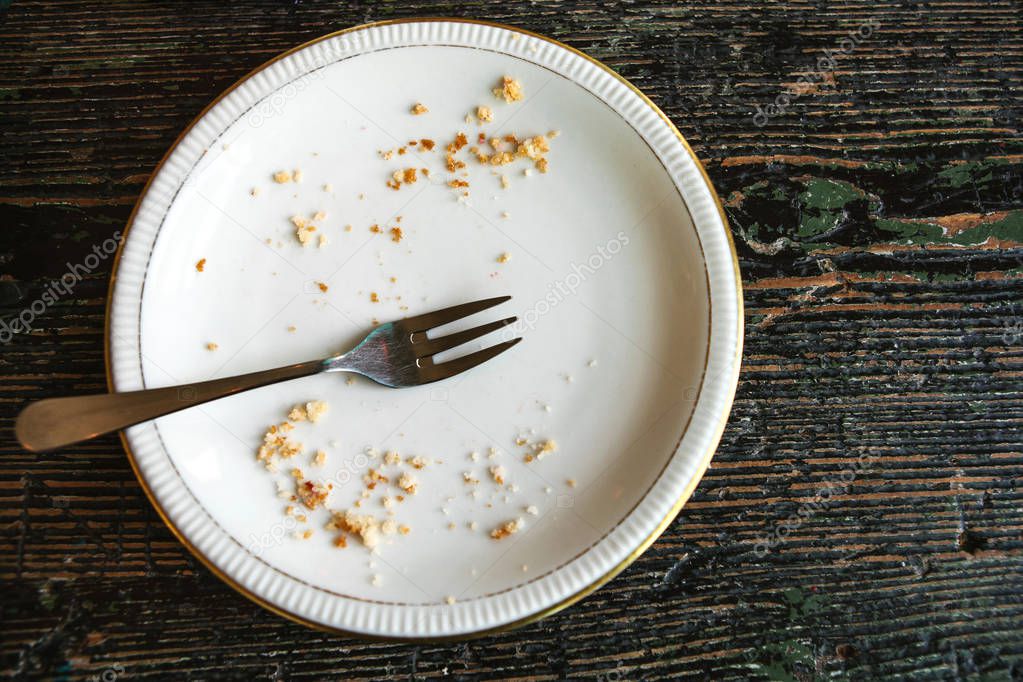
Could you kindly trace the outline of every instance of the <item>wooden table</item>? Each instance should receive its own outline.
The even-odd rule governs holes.
[[[747,315],[745,363],[731,420],[711,468],[683,512],[651,550],[611,584],[563,613],[514,633],[448,645],[370,644],[306,630],[265,612],[223,585],[191,557],[160,522],[135,481],[116,436],[40,457],[24,453],[10,436],[14,415],[27,399],[104,390],[103,329],[109,258],[0,350],[0,507],[2,599],[0,671],[28,678],[101,679],[142,676],[275,678],[582,677],[605,679],[880,678],[1021,680],[1023,667],[1023,146],[1020,129],[1023,94],[1023,9],[1013,0],[976,0],[894,3],[793,0],[768,7],[742,0],[432,4],[408,3],[242,2],[175,5],[152,2],[17,2],[0,16],[0,318],[8,321],[39,297],[46,284],[123,226],[151,170],[182,128],[217,94],[264,60],[323,33],[373,20],[424,15],[468,16],[513,24],[558,38],[609,64],[642,89],[671,116],[702,158],[726,206],[741,258]],[[861,38],[844,54],[841,42],[852,32]]]

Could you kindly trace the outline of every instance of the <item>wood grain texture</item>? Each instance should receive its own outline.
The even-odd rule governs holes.
[[[145,180],[176,135],[210,100],[244,73],[288,48],[327,32],[371,20],[429,15],[483,18],[546,33],[608,63],[658,102],[693,144],[727,206],[745,275],[747,323],[745,362],[733,414],[711,469],[678,519],[646,554],[611,584],[561,614],[513,633],[451,645],[369,644],[310,631],[261,610],[218,582],[181,547],[149,507],[114,437],[43,456],[22,452],[11,437],[14,416],[27,399],[104,389],[103,326],[109,262],[105,262],[0,351],[0,484],[0,672],[14,677],[76,679],[124,677],[251,678],[766,679],[1023,679],[1023,137],[1023,10],[1015,0],[972,0],[882,2],[793,0],[766,5],[739,0],[426,3],[264,2],[16,2],[0,14],[0,320],[15,317],[72,263],[123,226]],[[869,21],[877,29],[806,87],[797,80]],[[788,93],[787,110],[758,126],[753,115]],[[786,535],[773,549],[758,544],[773,533]]]

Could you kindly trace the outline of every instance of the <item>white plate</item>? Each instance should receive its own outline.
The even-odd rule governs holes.
[[[373,636],[406,638],[463,636],[519,624],[562,608],[614,576],[650,544],[676,514],[707,466],[728,414],[737,378],[742,336],[741,297],[736,259],[716,197],[694,156],[670,122],[633,87],[594,60],[541,36],[485,23],[431,20],[374,24],[324,37],[272,61],[223,94],[179,139],[141,197],[116,269],[107,331],[112,388],[123,391],[208,379],[325,356],[359,339],[375,318],[386,320],[487,296],[512,294],[515,298],[482,318],[519,314],[524,342],[495,360],[451,381],[402,391],[328,374],[253,391],[127,430],[126,445],[146,492],[173,530],[222,579],[270,609],[310,625]],[[412,528],[371,554],[357,542],[336,549],[322,509],[309,513],[312,539],[294,539],[289,531],[307,527],[285,518],[274,479],[254,458],[262,433],[294,404],[325,399],[331,410],[319,424],[298,427],[308,452],[327,450],[327,466],[311,467],[307,453],[296,460],[309,477],[333,480],[332,507],[345,508],[359,496],[367,446],[442,459],[418,473],[419,492],[400,505],[396,520]],[[547,174],[523,175],[521,164],[499,169],[511,178],[506,190],[489,168],[469,163],[470,198],[459,202],[439,150],[384,159],[377,152],[425,137],[446,145],[456,131],[532,135],[554,130]],[[288,217],[326,211],[320,229],[331,241],[325,248],[299,246]],[[393,170],[410,165],[432,168],[432,177],[394,191],[384,186]],[[516,438],[555,438],[557,453],[527,464]],[[504,73],[521,81],[526,97],[509,105],[490,92]],[[492,446],[516,490],[499,489],[487,474]],[[500,541],[489,538],[491,528],[516,517],[525,521],[521,532]],[[478,104],[492,107],[495,121],[482,128],[463,120]],[[369,230],[372,223],[393,227],[399,214],[405,237],[399,244]],[[274,184],[273,171],[298,168],[302,183]],[[476,500],[461,477],[466,470],[480,478]],[[414,117],[408,109],[419,100],[430,113]],[[376,497],[365,508],[384,514]]]

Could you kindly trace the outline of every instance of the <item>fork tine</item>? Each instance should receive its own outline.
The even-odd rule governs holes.
[[[402,323],[409,332],[425,331],[454,321],[497,305],[511,299],[511,296],[501,296],[473,302],[466,303],[434,311],[402,320]]]
[[[416,357],[426,357],[450,349],[468,342],[515,322],[518,318],[513,316],[502,320],[486,324],[467,330],[434,339],[429,339],[419,342],[413,340],[413,347]]]
[[[521,336],[511,340],[500,343],[490,347],[445,363],[434,364],[426,359],[426,364],[421,365],[420,373],[425,383],[445,379],[470,369],[492,358],[509,349],[521,341]]]

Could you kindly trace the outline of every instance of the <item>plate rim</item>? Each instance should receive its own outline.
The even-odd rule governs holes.
[[[721,220],[734,276],[736,313],[735,348],[722,411],[714,425],[708,446],[702,454],[696,472],[675,502],[649,535],[618,563],[585,587],[534,613],[493,627],[450,635],[382,635],[348,630],[324,624],[289,611],[254,593],[222,570],[196,547],[169,518],[142,474],[124,429],[118,433],[133,472],[150,504],[173,535],[194,557],[224,583],[257,605],[288,620],[319,631],[352,637],[366,641],[397,642],[443,642],[464,641],[510,631],[541,620],[574,604],[608,583],[640,557],[663,533],[678,515],[702,479],[719,444],[733,406],[742,358],[744,335],[744,300],[740,268],[734,240],[722,202],[702,163],[688,142],[672,121],[646,94],[610,67],[580,50],[548,36],[515,26],[486,20],[451,17],[415,17],[363,23],[321,35],[278,54],[244,74],[203,107],[173,141],[150,174],[129,215],[113,258],[105,312],[104,339],[105,372],[108,392],[114,392],[112,353],[112,305],[122,253],[143,201],[169,158],[198,123],[225,98],[250,78],[291,55],[318,43],[353,32],[396,24],[445,23],[471,24],[506,30],[546,42],[580,57],[613,77],[633,93],[664,122],[693,162],[712,198]]]

